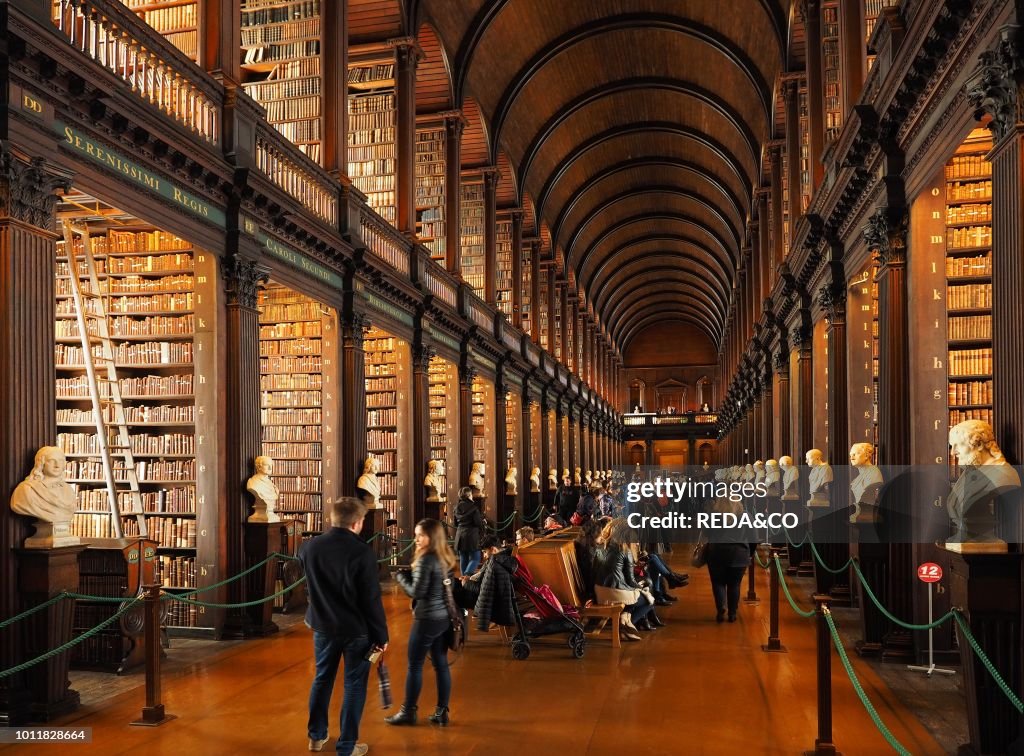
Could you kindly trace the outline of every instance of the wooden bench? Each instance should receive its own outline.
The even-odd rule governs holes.
[[[587,634],[593,636],[599,635],[606,625],[611,624],[611,639],[613,648],[620,648],[621,644],[620,631],[620,622],[619,618],[624,609],[624,604],[620,603],[611,604],[593,604],[579,610],[582,620],[596,619],[601,620],[595,629]]]

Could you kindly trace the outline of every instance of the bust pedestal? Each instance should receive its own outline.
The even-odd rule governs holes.
[[[542,495],[540,491],[529,493],[529,503],[528,510],[524,512],[524,522],[526,517],[535,517],[542,505]]]
[[[382,580],[390,578],[390,573],[385,557],[390,555],[391,540],[385,533],[387,522],[387,510],[382,507],[367,510],[360,535],[365,540],[369,542],[378,561],[378,575]],[[369,541],[370,537],[374,539]],[[376,533],[377,537],[373,538]]]
[[[888,544],[880,542],[878,530],[881,521],[878,506],[862,504],[860,512],[851,524],[851,556],[856,557],[865,579],[881,603],[886,605],[888,591],[889,573],[888,565],[889,549]],[[871,600],[864,594],[857,580],[861,626],[861,639],[855,643],[856,652],[862,656],[876,656],[882,654],[883,640],[888,629],[888,621]]]
[[[806,537],[806,525],[802,524],[788,534],[792,543],[787,542],[788,564],[786,571],[787,575],[796,575],[802,577],[809,577],[814,575],[813,560]],[[791,490],[782,496],[783,512],[795,514],[802,521],[806,520],[806,513],[800,499],[799,494]],[[800,544],[794,547],[793,543]]]
[[[1024,675],[1021,671],[1024,658],[1020,619],[1024,604],[1022,577],[1024,554],[977,554],[952,552],[950,586],[952,605],[963,607],[968,626],[999,674],[1019,697],[1024,686]],[[970,741],[959,749],[960,754],[987,754],[1008,753],[1012,743],[1019,745],[1024,734],[1021,716],[994,682],[991,676],[971,648],[961,629],[957,626],[964,678],[964,689],[967,706]]]
[[[18,587],[22,611],[41,604],[63,591],[77,592],[79,587],[79,554],[86,549],[85,544],[52,548],[27,548],[13,549],[18,563]],[[31,698],[29,713],[31,720],[45,722],[75,710],[80,705],[80,697],[77,691],[71,690],[68,675],[71,653],[64,653],[31,667],[23,673]],[[75,602],[65,599],[19,622],[25,660],[34,658],[71,640]],[[3,632],[18,632],[18,629],[8,629]]]
[[[499,525],[509,519],[517,510],[518,495],[506,492],[502,496],[502,505],[496,515],[496,525]],[[500,537],[506,537],[512,534],[517,526],[515,518],[504,526],[499,530],[495,532]]]
[[[442,522],[446,522],[446,501],[439,498],[435,499],[427,498],[424,503],[424,517],[437,520]]]
[[[273,522],[247,522],[244,526],[244,544],[245,564],[247,569],[266,559],[271,553],[280,552],[285,546],[289,525],[294,531],[294,520]],[[279,628],[271,619],[275,601],[267,601],[256,605],[228,610],[228,615],[225,620],[224,637],[229,638],[263,637],[277,632]],[[278,559],[273,559],[244,577],[244,601],[252,601],[274,594],[278,572]]]

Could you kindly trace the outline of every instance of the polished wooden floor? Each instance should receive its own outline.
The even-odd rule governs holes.
[[[676,591],[681,601],[659,613],[669,625],[613,652],[607,639],[589,643],[584,659],[574,660],[560,635],[536,642],[529,660],[515,662],[498,634],[473,634],[469,648],[453,667],[452,725],[445,730],[432,727],[395,728],[385,725],[373,676],[360,737],[375,754],[559,754],[794,754],[813,747],[816,729],[813,625],[782,606],[782,635],[788,654],[766,654],[759,649],[767,634],[767,579],[759,574],[760,605],[742,605],[737,624],[715,624],[706,570],[691,570],[691,586]],[[93,727],[93,744],[61,747],[59,753],[148,754],[297,754],[306,751],[306,698],[312,671],[310,631],[299,624],[275,636],[221,650],[164,681],[164,704],[179,718],[157,729],[129,727],[144,702],[141,689],[121,693],[97,709],[87,705],[62,723]],[[836,656],[833,660],[834,740],[844,754],[892,754],[859,702]],[[945,752],[866,664],[854,659],[855,669],[884,722],[914,755]],[[410,622],[407,600],[392,591],[386,599],[393,642],[389,655],[396,706],[401,701],[406,637]],[[428,666],[420,706],[427,714],[433,707],[433,675]],[[23,747],[30,754],[58,753],[56,746]],[[337,736],[337,710],[332,714],[331,737]]]

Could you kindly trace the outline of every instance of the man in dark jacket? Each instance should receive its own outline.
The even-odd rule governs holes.
[[[580,498],[580,492],[578,487],[573,484],[570,478],[566,476],[556,492],[555,502],[558,514],[567,524],[576,511]]]
[[[344,657],[344,696],[340,716],[341,728],[336,752],[341,756],[362,756],[369,748],[357,742],[359,724],[365,703],[369,673],[372,665],[367,656],[374,649],[387,649],[388,632],[377,573],[377,564],[372,548],[358,537],[367,507],[355,498],[341,498],[331,503],[329,509],[332,529],[303,544],[298,555],[307,579],[309,603],[305,622],[314,632],[314,648],[316,671],[310,693],[308,727],[309,751],[321,751],[328,738],[328,709],[340,660]]]

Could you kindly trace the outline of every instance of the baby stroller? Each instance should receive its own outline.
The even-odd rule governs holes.
[[[511,580],[500,582],[510,594],[506,598],[510,606],[516,632],[511,641],[512,657],[517,660],[524,660],[529,657],[531,651],[530,638],[567,633],[567,643],[575,658],[582,658],[585,652],[585,634],[577,609],[563,607],[547,586],[535,587],[529,569],[517,558],[511,557],[507,559],[491,559],[487,568],[503,570]]]

